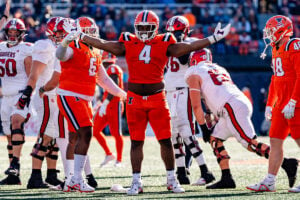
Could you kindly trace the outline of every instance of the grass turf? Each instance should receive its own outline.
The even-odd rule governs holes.
[[[110,191],[110,187],[114,184],[120,184],[125,187],[129,187],[131,180],[131,170],[129,153],[130,143],[128,136],[124,140],[124,158],[123,167],[117,168],[113,167],[113,163],[104,168],[99,168],[99,164],[104,158],[104,152],[93,138],[89,152],[93,173],[98,182],[98,187],[94,193],[87,194],[73,193],[66,193],[54,191],[49,191],[48,189],[36,190],[27,190],[26,185],[31,172],[31,158],[29,155],[35,139],[27,136],[27,141],[24,146],[21,161],[21,172],[22,186],[0,186],[0,199],[138,199],[234,199],[300,199],[300,194],[296,194],[288,193],[288,183],[286,175],[284,171],[280,170],[277,180],[277,192],[273,193],[254,193],[244,188],[248,185],[260,181],[265,175],[267,171],[267,160],[247,151],[233,138],[224,143],[231,157],[230,163],[232,173],[237,185],[237,189],[219,190],[207,190],[202,186],[184,186],[186,192],[182,194],[175,194],[168,192],[165,185],[166,181],[164,167],[160,157],[159,146],[156,140],[151,137],[147,137],[144,148],[144,160],[142,170],[142,174],[144,186],[144,193],[136,197],[130,197],[124,194],[116,193]],[[220,177],[220,171],[215,158],[209,145],[200,140],[200,144],[203,150],[209,168],[216,177],[217,181]],[[8,166],[6,145],[6,141],[4,137],[0,137],[0,163],[1,171],[4,171]],[[285,143],[285,156],[290,157],[296,157],[299,153],[299,149],[292,139],[288,138]],[[191,181],[194,182],[199,178],[199,169],[194,160],[191,170]],[[63,177],[63,169],[60,159],[57,167],[62,171],[59,175],[62,180]],[[108,140],[109,145],[114,151],[114,139],[109,137]],[[43,170],[44,179],[46,174],[46,166],[44,163]],[[259,140],[268,143],[268,138],[259,138]],[[3,172],[0,176],[0,178],[5,178]],[[297,180],[296,185],[300,184]]]

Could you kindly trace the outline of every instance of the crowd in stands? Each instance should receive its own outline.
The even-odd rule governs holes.
[[[187,7],[180,6],[175,8],[171,6],[163,6],[155,9],[160,16],[161,23],[160,32],[164,32],[164,30],[167,20],[174,15],[183,15],[187,17],[191,25],[192,29],[191,35],[198,38],[202,38],[212,33],[217,22],[222,22],[223,24],[232,23],[231,32],[227,39],[214,45],[213,54],[237,54],[244,55],[253,54],[257,55],[261,52],[264,45],[262,38],[262,31],[259,27],[259,14],[271,14],[273,13],[286,15],[292,19],[294,24],[294,31],[296,36],[300,37],[300,0],[283,0],[281,5],[270,3],[275,1],[260,0],[258,5],[255,5],[252,0],[195,0]],[[90,16],[95,19],[100,29],[100,37],[109,40],[117,40],[120,33],[124,31],[134,32],[134,25],[135,12],[128,12],[128,10],[120,7],[112,7],[110,3],[177,3],[187,3],[192,2],[187,0],[96,0],[92,1],[86,0],[76,0],[69,2],[69,0],[16,0],[12,2],[32,2],[32,10],[26,3],[22,8],[14,7],[12,13],[14,17],[23,19],[29,31],[28,30],[27,41],[34,41],[40,38],[44,37],[45,24],[49,18],[53,15],[51,4],[45,4],[45,2],[52,3],[70,3],[70,12],[65,14],[65,17],[77,18],[79,16]]]

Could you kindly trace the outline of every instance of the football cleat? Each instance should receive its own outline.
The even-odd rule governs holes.
[[[221,180],[213,184],[206,187],[206,189],[221,189],[236,188],[236,186],[235,182],[232,177],[228,177],[226,178],[221,178]]]
[[[0,185],[21,185],[21,182],[19,177],[17,176],[8,175],[8,176],[0,181]]]
[[[300,184],[299,186],[292,188],[289,189],[288,192],[299,193],[300,193]]]
[[[175,179],[168,179],[167,182],[167,188],[168,190],[173,192],[174,193],[184,193],[185,191],[181,186],[179,182],[174,178]]]
[[[190,180],[188,176],[186,175],[178,175],[177,178],[180,184],[185,185],[189,185],[190,184]]]
[[[293,158],[289,158],[291,159],[285,159],[285,161],[283,162],[281,167],[284,169],[288,177],[289,183],[289,187],[293,187],[296,181],[297,173],[298,164],[298,160]]]
[[[134,195],[138,195],[139,193],[143,193],[143,189],[142,182],[140,181],[133,181],[130,188],[127,190],[127,195],[131,195],[130,196]]]
[[[48,174],[45,180],[46,183],[53,186],[61,185],[63,182],[57,178],[57,174],[58,170],[56,172]]]
[[[96,189],[92,187],[85,182],[85,180],[76,180],[74,177],[74,175],[68,183],[67,186],[70,192],[71,189],[77,190],[82,193],[88,193],[96,191],[94,190]]]
[[[114,165],[114,167],[123,167],[122,162],[118,161],[116,161]]]
[[[100,165],[100,167],[102,167],[106,165],[111,161],[115,159],[115,157],[112,153],[112,155],[107,155],[103,161]]]
[[[90,186],[94,188],[95,188],[99,185],[98,184],[93,175],[94,174],[90,174],[86,176],[87,181]]]
[[[262,182],[252,185],[246,187],[247,189],[257,192],[274,192],[276,191],[275,186],[275,182],[273,183],[269,183],[265,181],[262,181]]]
[[[27,189],[44,189],[49,187],[46,183],[45,184],[40,176],[40,178],[36,176],[31,176],[27,184]]]

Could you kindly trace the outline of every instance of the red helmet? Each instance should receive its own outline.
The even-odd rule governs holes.
[[[6,24],[4,28],[5,34],[8,44],[13,45],[15,45],[21,41],[22,41],[25,35],[26,27],[25,29],[25,24],[20,19],[14,18],[10,20],[6,23]],[[16,35],[12,36],[8,34],[9,29],[10,30],[17,30],[19,33]]]
[[[103,51],[102,58],[102,62],[105,63],[105,62],[108,63],[113,63],[114,64],[115,63],[117,59],[115,55],[105,51]]]
[[[54,33],[54,42],[57,44],[59,44],[67,34],[67,33],[64,28],[64,24],[66,23],[73,24],[74,28],[76,27],[75,22],[76,21],[70,18],[60,18],[57,22],[53,31]]]
[[[189,34],[190,30],[189,22],[186,17],[182,16],[174,16],[167,21],[166,30],[170,32],[174,32],[179,31],[183,33],[183,39]]]
[[[62,21],[60,20],[64,18],[61,17],[54,17],[50,18],[47,22],[46,27],[46,34],[45,32],[46,36],[50,37],[48,36],[54,36],[55,34],[55,30],[57,25],[59,21]]]
[[[92,37],[99,37],[99,31],[98,27],[96,23],[92,18],[88,17],[80,17],[76,20],[76,24],[77,22],[81,28],[82,32]]]
[[[196,65],[202,62],[210,62],[211,64],[212,60],[212,55],[210,50],[206,48],[203,48],[203,49],[193,52],[192,53],[190,56],[190,60],[189,65],[191,66]]]
[[[293,35],[293,29],[292,22],[288,17],[280,15],[278,15],[271,17],[266,23],[266,25],[264,29],[263,30],[263,38],[264,40],[267,45],[269,44],[274,47],[283,37],[289,37]],[[270,43],[268,43],[267,44],[266,39],[270,39]]]
[[[159,26],[159,18],[153,11],[145,10],[137,14],[134,24],[135,29],[135,33],[138,39],[139,39],[143,42],[149,41],[155,37],[157,35]]]

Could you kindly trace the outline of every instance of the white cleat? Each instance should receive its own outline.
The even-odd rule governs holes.
[[[276,190],[275,186],[275,182],[273,183],[269,183],[265,181],[260,181],[262,182],[252,185],[246,187],[246,188],[253,191],[258,192],[275,192]]]
[[[296,187],[294,187],[289,189],[288,192],[299,193],[300,193],[300,185]]]
[[[118,161],[116,161],[114,165],[114,167],[123,167],[123,166],[122,162]]]
[[[115,157],[112,153],[112,155],[109,155],[105,156],[105,158],[101,164],[100,163],[100,167],[102,167],[106,165],[111,161],[115,159]]]
[[[204,178],[200,177],[196,182],[191,185],[197,186],[201,186],[206,185],[206,180]]]
[[[81,179],[83,180],[75,180],[74,175],[69,182],[70,183],[66,184],[69,189],[69,191],[72,189],[77,190],[82,193],[88,193],[96,191],[94,190],[96,189],[92,187],[85,182],[85,180]]]
[[[174,193],[184,193],[185,191],[181,186],[177,180],[175,179],[169,179],[171,180],[167,180],[167,189],[173,192]]]
[[[142,182],[137,181],[133,181],[131,186],[127,191],[127,195],[131,195],[130,196],[134,195],[138,195],[139,193],[143,193],[143,189]]]

